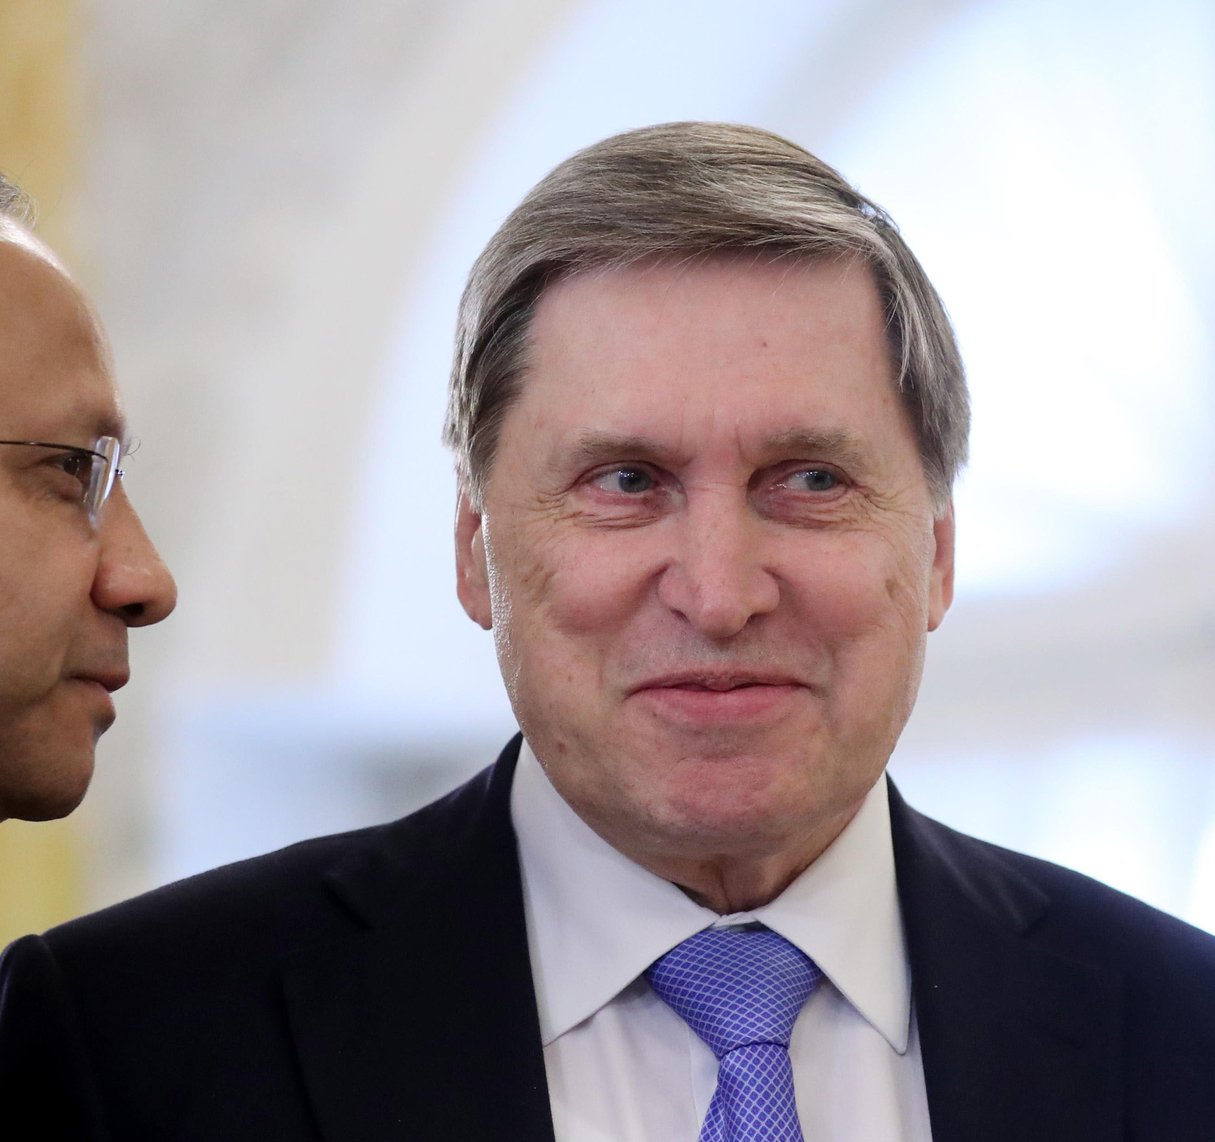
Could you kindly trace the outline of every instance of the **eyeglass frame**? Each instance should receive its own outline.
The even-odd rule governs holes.
[[[109,498],[116,480],[124,477],[125,473],[119,466],[124,450],[123,442],[114,436],[103,436],[98,438],[93,449],[74,445],[32,440],[0,440],[0,445],[38,447],[58,450],[76,456],[95,458],[102,461],[102,465],[91,465],[88,486],[82,485],[82,503],[86,509],[90,522],[95,530],[98,526],[101,510]]]

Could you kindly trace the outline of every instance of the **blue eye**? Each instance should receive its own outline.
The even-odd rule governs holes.
[[[630,467],[621,467],[598,475],[594,482],[606,491],[623,493],[627,495],[638,495],[652,490],[656,484],[653,478],[645,469]]]
[[[797,490],[811,492],[824,492],[833,490],[839,485],[839,477],[833,472],[825,469],[807,468],[790,473],[784,482],[792,485]]]

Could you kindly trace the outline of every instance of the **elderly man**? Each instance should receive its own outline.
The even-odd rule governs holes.
[[[80,802],[92,775],[96,740],[115,719],[111,693],[127,683],[127,629],[160,621],[173,609],[174,582],[147,538],[122,486],[120,466],[126,437],[103,335],[93,311],[54,256],[25,227],[24,199],[15,186],[0,177],[0,818],[44,819],[66,815]]]
[[[478,259],[462,304],[447,435],[458,460],[457,575],[464,609],[493,635],[521,734],[483,776],[406,820],[213,872],[13,946],[4,962],[1,1055],[11,1076],[0,1103],[59,1108],[67,1137],[131,1139],[759,1140],[988,1142],[1209,1139],[1215,1115],[1215,940],[1075,874],[958,835],[907,808],[883,772],[914,701],[927,637],[951,603],[953,546],[950,484],[965,455],[967,403],[953,335],[933,289],[888,219],[816,158],[765,131],[683,123],[624,134],[575,155],[534,188]]]

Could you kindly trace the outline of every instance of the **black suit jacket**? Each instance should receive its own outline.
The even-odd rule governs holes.
[[[517,738],[493,767],[454,793],[398,823],[303,844],[179,883],[12,945],[0,963],[0,1135],[17,1139],[206,1142],[551,1141],[552,1130],[526,940],[509,790],[518,748]],[[911,811],[893,791],[890,809],[934,1142],[1211,1142],[1215,1137],[1215,939],[1071,872],[964,837]]]

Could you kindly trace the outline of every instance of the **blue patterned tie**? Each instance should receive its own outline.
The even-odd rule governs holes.
[[[655,991],[711,1049],[719,1062],[718,1081],[698,1142],[802,1142],[803,1137],[797,1115],[788,1045],[795,1019],[822,975],[817,966],[787,940],[767,928],[706,929],[692,936],[654,963],[644,974]]]

